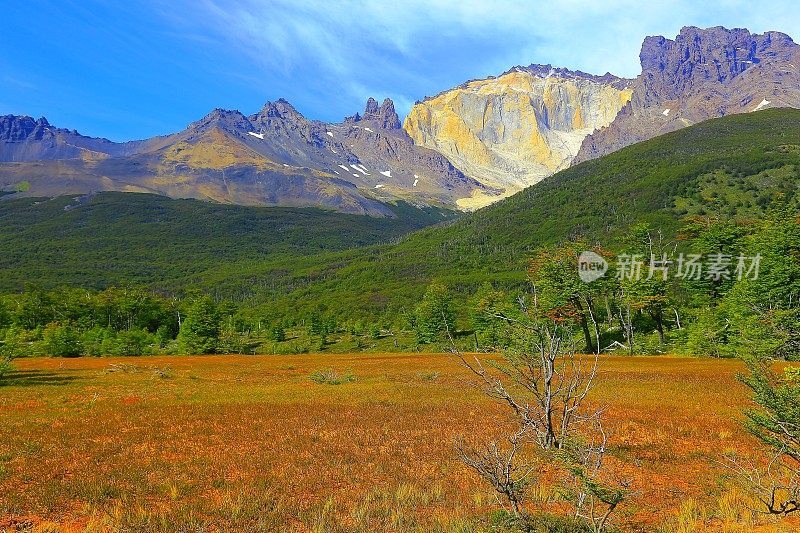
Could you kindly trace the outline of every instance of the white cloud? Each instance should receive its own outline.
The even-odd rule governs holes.
[[[638,53],[642,39],[647,35],[674,36],[683,25],[745,27],[755,31],[776,30],[797,34],[800,29],[800,13],[789,0],[756,5],[738,0],[646,2],[639,0],[552,0],[548,2],[515,1],[443,0],[205,0],[183,4],[170,4],[172,19],[213,34],[266,71],[300,79],[302,83],[320,83],[319,92],[362,101],[368,96],[379,98],[391,94],[398,99],[400,110],[424,95],[421,90],[432,94],[449,86],[431,87],[431,78],[455,83],[505,70],[515,64],[548,63],[600,74],[607,71],[624,76],[634,76],[639,72]]]

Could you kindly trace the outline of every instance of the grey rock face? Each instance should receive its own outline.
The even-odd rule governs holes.
[[[662,37],[648,37],[644,40],[640,55],[642,72],[633,83],[633,98],[609,126],[586,138],[573,164],[606,154],[631,144],[711,118],[762,109],[766,107],[800,107],[800,47],[787,35],[777,32],[754,34],[745,29],[707,28],[685,27],[673,41]]]
[[[45,117],[36,120],[28,116],[23,116],[6,115],[0,117],[0,142],[22,142],[28,140],[42,140],[52,127]]]

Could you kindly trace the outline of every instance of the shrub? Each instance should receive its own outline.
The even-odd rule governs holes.
[[[284,342],[286,339],[286,332],[283,326],[279,324],[272,326],[269,332],[268,338],[275,342]]]
[[[320,352],[324,351],[328,343],[327,338],[327,337],[324,333],[319,336],[319,337],[314,344],[314,351],[319,352]]]
[[[415,332],[418,343],[423,344],[430,344],[443,337],[445,332],[452,331],[454,326],[455,314],[452,308],[452,297],[445,286],[433,282],[427,289],[422,300],[415,310]]]
[[[320,384],[338,385],[346,383],[350,383],[355,381],[355,377],[352,373],[348,371],[343,375],[332,369],[328,369],[322,371],[318,370],[314,371],[309,377],[313,382]]]
[[[28,332],[15,326],[13,326],[4,331],[0,331],[0,356],[7,356],[11,358],[21,355],[25,350],[25,345],[30,341]]]
[[[0,359],[0,384],[2,384],[6,375],[13,371],[14,368],[11,362],[13,357],[9,356],[2,356]]]
[[[220,331],[220,315],[216,306],[210,297],[205,296],[197,299],[193,302],[181,327],[178,337],[182,349],[189,354],[205,354],[214,353],[217,349],[218,340]]]
[[[248,352],[250,348],[250,338],[248,334],[239,332],[235,328],[225,327],[220,332],[217,348],[217,353],[234,354],[240,354]]]
[[[80,337],[80,341],[82,345],[84,355],[93,356],[99,356],[108,355],[108,346],[109,338],[114,336],[113,330],[101,327],[94,327],[81,333]]]
[[[77,331],[69,324],[50,323],[45,328],[43,332],[43,345],[47,355],[65,357],[79,357],[82,353],[82,346]]]
[[[155,347],[158,343],[157,338],[145,330],[131,330],[127,331],[122,331],[117,334],[113,340],[109,354],[124,356],[147,355],[155,353]]]
[[[689,353],[696,356],[727,357],[731,355],[730,349],[727,345],[728,339],[728,331],[726,317],[718,309],[706,309],[698,316],[697,321],[690,324],[687,328],[687,341],[686,348]]]
[[[529,533],[590,533],[594,530],[589,522],[570,516],[562,516],[544,513],[540,514],[526,515],[522,517],[517,517],[505,510],[494,511],[489,516],[489,521],[493,529],[504,531],[519,531]]]

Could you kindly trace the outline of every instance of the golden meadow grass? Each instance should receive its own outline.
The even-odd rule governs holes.
[[[18,372],[0,391],[0,527],[63,531],[255,530],[336,531],[420,530],[481,531],[482,517],[498,506],[495,496],[455,459],[452,442],[462,432],[488,440],[504,422],[502,410],[466,384],[467,373],[447,354],[360,354],[356,355],[149,357],[137,358],[23,359],[15,362]],[[778,526],[753,517],[741,496],[724,480],[725,469],[717,463],[726,449],[749,455],[757,443],[736,424],[748,396],[734,376],[744,368],[736,361],[669,357],[604,357],[592,404],[606,406],[612,453],[636,492],[617,517],[617,523],[632,531],[697,531],[761,525],[771,531]],[[356,380],[336,385],[312,381],[310,374],[329,370]],[[538,501],[556,498],[550,486],[535,487]]]

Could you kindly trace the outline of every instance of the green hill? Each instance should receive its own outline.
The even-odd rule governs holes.
[[[274,208],[233,206],[193,200],[176,200],[157,195],[113,192],[84,197],[28,198],[0,201],[0,290],[19,290],[26,282],[44,288],[62,285],[101,288],[112,285],[143,285],[171,291],[203,279],[204,273],[220,266],[273,261],[379,243],[388,243],[414,230],[460,216],[456,212],[434,208],[421,209],[402,203],[390,206],[397,217],[389,218],[352,215],[312,208]]]

